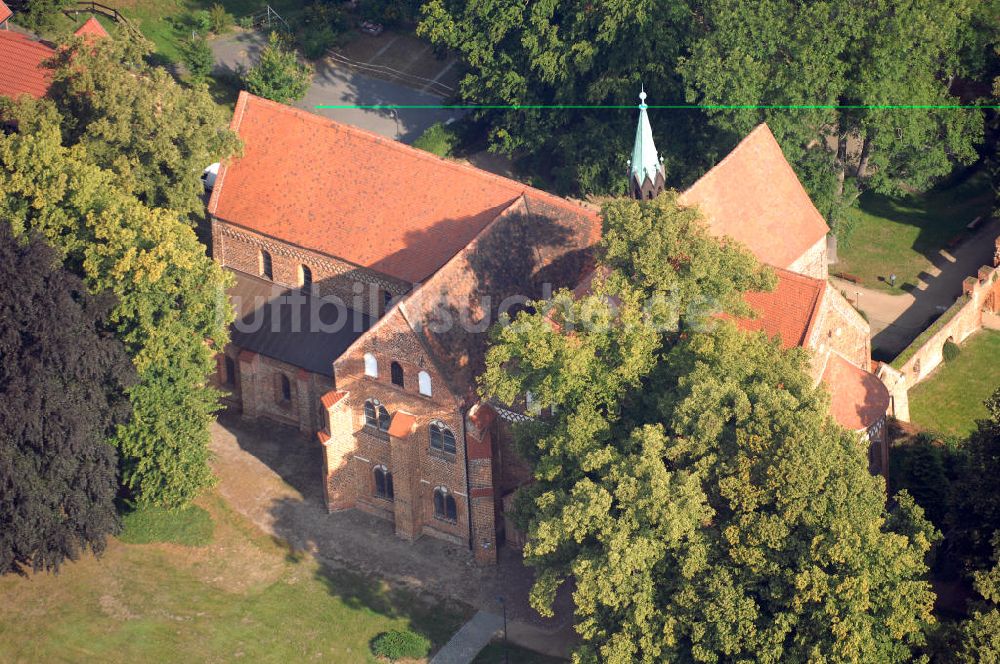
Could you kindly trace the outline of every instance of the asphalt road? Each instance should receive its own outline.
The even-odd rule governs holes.
[[[434,95],[416,90],[393,82],[360,74],[349,68],[333,64],[329,59],[316,64],[313,82],[305,97],[294,106],[410,144],[432,124],[445,121],[460,114],[444,109],[427,110],[417,109],[401,109],[397,111],[366,109],[316,109],[315,105],[440,104],[442,99]],[[241,66],[246,67],[255,59],[265,41],[265,36],[255,32],[244,32],[210,41],[210,45],[215,55],[217,69],[234,72]]]

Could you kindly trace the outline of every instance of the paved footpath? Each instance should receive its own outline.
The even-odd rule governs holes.
[[[918,288],[909,293],[893,294],[866,288],[833,277],[830,281],[868,316],[872,332],[873,353],[890,360],[908,346],[926,327],[928,320],[951,306],[962,291],[962,281],[967,277],[976,274],[980,266],[993,264],[994,240],[1000,233],[1000,220],[992,220],[952,252],[941,250],[933,260],[935,266],[922,274]]]
[[[431,664],[469,664],[484,647],[497,635],[503,631],[503,620],[501,616],[481,610],[457,632],[431,660]]]

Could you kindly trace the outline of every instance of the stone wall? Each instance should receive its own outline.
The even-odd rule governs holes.
[[[953,306],[927,329],[889,365],[882,365],[877,373],[889,389],[892,396],[891,414],[898,420],[909,421],[908,390],[928,376],[943,361],[943,347],[948,340],[958,344],[983,327],[983,313],[1000,311],[1000,236],[995,240],[996,252],[993,267],[984,266],[979,269],[976,276],[968,277],[963,283],[963,293]]]
[[[792,263],[787,269],[794,272],[818,279],[825,280],[828,278],[828,259],[827,240],[825,235],[811,247],[801,256]]]
[[[365,268],[354,265],[325,254],[300,248],[213,218],[212,224],[213,258],[222,265],[255,276],[262,276],[262,251],[267,251],[271,257],[273,281],[284,286],[294,288],[302,285],[302,266],[308,267],[312,275],[313,294],[322,297],[336,297],[349,308],[377,317],[385,311],[386,294],[394,298],[411,290],[411,284]]]
[[[827,283],[820,312],[806,346],[814,351],[814,358],[824,358],[829,350],[835,350],[856,366],[868,371],[871,363],[870,325],[833,286]],[[825,361],[815,363],[814,371],[822,372]]]

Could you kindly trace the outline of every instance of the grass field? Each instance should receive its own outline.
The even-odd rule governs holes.
[[[30,578],[0,577],[0,661],[71,662],[223,661],[282,662],[309,660],[350,663],[375,661],[369,650],[369,641],[384,630],[409,628],[426,635],[438,649],[470,614],[466,607],[446,605],[436,600],[392,590],[382,582],[316,563],[310,556],[295,555],[230,510],[215,493],[199,501],[215,523],[211,543],[197,548],[172,544],[127,544],[114,539],[101,559],[88,555],[63,567],[58,575],[40,574]]]
[[[943,363],[926,379],[908,392],[912,423],[924,429],[954,436],[964,436],[975,428],[975,420],[986,417],[987,413],[982,402],[1000,386],[1000,332],[984,330],[972,336],[961,345],[962,352],[955,360]]]
[[[987,176],[981,169],[956,185],[934,189],[924,194],[898,198],[866,193],[861,198],[859,207],[846,212],[851,230],[839,244],[838,251],[840,262],[831,269],[859,277],[864,286],[897,293],[901,287],[916,286],[919,274],[932,266],[929,258],[960,234],[975,217],[989,213],[991,196]],[[895,292],[888,283],[888,274],[897,274]]]

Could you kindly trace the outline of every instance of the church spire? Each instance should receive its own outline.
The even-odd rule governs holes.
[[[647,113],[646,94],[643,88],[640,93],[639,118],[632,155],[630,162],[630,192],[636,199],[651,199],[663,191],[665,187],[665,176],[663,166],[657,154]]]

